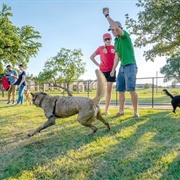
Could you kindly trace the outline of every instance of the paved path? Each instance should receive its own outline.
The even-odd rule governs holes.
[[[172,107],[170,103],[154,103],[153,107],[152,104],[153,103],[140,103],[138,104],[139,108],[146,108],[144,107],[150,108],[165,109],[171,109]],[[118,108],[119,104],[120,103],[113,102],[111,102],[110,106],[117,106]],[[132,107],[132,103],[128,102],[126,102],[125,105],[125,107]],[[100,105],[103,105],[101,106],[105,105],[105,102],[100,102]]]
[[[153,109],[154,108],[168,108],[168,109],[172,108],[171,104],[169,103],[154,103]],[[152,103],[139,103],[139,105],[138,103],[139,107],[143,107],[146,108],[144,107],[152,108]],[[115,102],[111,102],[110,106],[118,106],[119,104]],[[128,102],[127,103],[126,101],[125,106],[132,106],[132,103]],[[0,102],[2,102],[6,103],[8,101],[6,100],[0,100]],[[104,106],[105,104],[105,102],[100,102],[100,105]]]

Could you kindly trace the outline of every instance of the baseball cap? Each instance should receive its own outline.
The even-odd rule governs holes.
[[[12,67],[11,66],[11,65],[7,65],[6,68]]]
[[[119,21],[115,21],[116,24],[121,28],[122,28],[122,26],[120,22]],[[108,30],[108,31],[112,30],[111,25]]]
[[[109,33],[105,33],[103,36],[103,40],[107,39],[108,38],[112,39],[111,35]]]

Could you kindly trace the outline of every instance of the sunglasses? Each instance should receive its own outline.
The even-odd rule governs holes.
[[[110,38],[107,38],[103,40],[105,41],[110,40],[108,41],[112,40]]]

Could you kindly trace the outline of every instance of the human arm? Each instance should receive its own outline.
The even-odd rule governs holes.
[[[20,84],[19,82],[18,89],[25,81],[26,77],[26,73],[24,71],[22,77]]]
[[[110,76],[113,77],[114,77],[114,74],[115,70],[119,63],[119,57],[117,53],[115,53],[114,64],[112,70],[111,69]]]
[[[121,27],[118,26],[115,21],[111,18],[110,17],[109,12],[109,8],[103,8],[103,13],[106,18],[108,21],[111,27],[111,29],[113,29],[118,35],[123,36],[124,34],[124,32]]]
[[[99,67],[100,65],[95,59],[96,53],[94,52],[90,57],[90,58],[93,62],[93,63]]]
[[[10,74],[10,76],[14,77],[12,78],[18,79],[18,77],[17,73],[13,74]]]

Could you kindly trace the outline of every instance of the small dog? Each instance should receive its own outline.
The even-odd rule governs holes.
[[[26,98],[26,106],[28,103],[28,101],[31,105],[32,103],[32,97],[31,92],[27,89],[25,89],[24,92],[24,94]]]
[[[95,117],[96,118],[106,125],[107,129],[110,130],[110,126],[108,122],[105,121],[100,112],[99,103],[100,99],[104,96],[105,90],[106,80],[104,76],[101,71],[97,70],[96,69],[97,83],[97,87],[96,98],[92,99],[85,97],[62,96],[49,96],[45,93],[42,92],[32,93],[31,92],[33,103],[35,106],[40,107],[44,110],[45,116],[49,119],[35,130],[29,133],[26,135],[30,137],[44,129],[50,126],[55,124],[56,117],[57,118],[62,118],[69,117],[73,115],[78,114],[77,121],[82,125],[88,127],[92,129],[92,132],[91,132],[86,135],[89,135],[94,133],[99,129],[92,124],[92,123]]]
[[[177,112],[175,112],[177,107],[180,107],[180,95],[176,96],[174,96],[167,91],[167,89],[162,90],[169,96],[170,96],[172,100],[171,103],[173,108],[173,112],[175,113]]]

